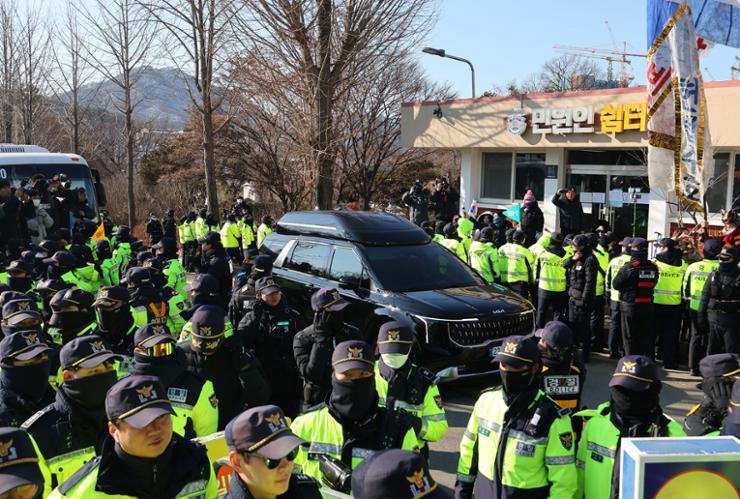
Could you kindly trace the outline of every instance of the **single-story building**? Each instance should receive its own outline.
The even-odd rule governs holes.
[[[680,216],[673,194],[650,188],[647,171],[646,87],[625,88],[439,101],[404,103],[402,113],[402,142],[406,147],[455,149],[461,152],[460,207],[468,207],[474,199],[480,210],[507,208],[521,200],[528,189],[533,191],[545,215],[546,227],[557,227],[557,210],[549,201],[557,189],[573,185],[578,189],[588,224],[600,219],[608,220],[619,235],[635,233],[652,239],[659,235],[668,235]],[[707,197],[711,225],[721,225],[719,210],[730,208],[740,194],[740,81],[719,81],[705,84],[710,130],[715,162]],[[684,223],[692,223],[691,218],[683,212]]]

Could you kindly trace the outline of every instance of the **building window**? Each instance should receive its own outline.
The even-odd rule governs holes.
[[[507,200],[511,199],[512,153],[483,153],[483,160],[482,185],[482,198],[506,199]]]
[[[532,190],[537,200],[542,201],[544,198],[544,183],[546,175],[545,154],[517,153],[515,160],[515,191],[513,197],[515,199],[522,199],[528,190]]]
[[[705,196],[709,212],[716,213],[725,208],[727,203],[727,193],[730,155],[727,153],[714,154],[714,169],[709,182],[708,189]]]

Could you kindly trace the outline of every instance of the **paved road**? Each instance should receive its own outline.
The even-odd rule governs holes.
[[[455,474],[459,452],[459,444],[477,396],[481,389],[485,388],[485,384],[464,386],[443,385],[442,394],[449,424],[449,430],[442,441],[430,445],[431,453],[430,458],[434,479],[451,491],[454,486]],[[684,371],[667,370],[663,372],[663,380],[664,384],[661,396],[664,411],[670,416],[681,422],[686,413],[701,397],[701,392],[695,387],[698,380]],[[608,399],[608,382],[615,367],[616,361],[610,359],[605,355],[596,354],[589,365],[583,400],[583,404],[589,407],[594,407]]]

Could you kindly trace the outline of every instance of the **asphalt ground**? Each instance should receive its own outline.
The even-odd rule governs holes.
[[[434,479],[449,490],[453,490],[459,452],[459,444],[468,421],[479,392],[487,387],[485,379],[477,383],[457,384],[441,384],[441,393],[446,411],[449,429],[444,438],[438,442],[430,444],[430,463]],[[680,422],[692,406],[701,400],[701,392],[696,386],[700,379],[689,375],[688,371],[672,370],[662,370],[663,387],[661,394],[661,403],[664,411],[667,415]],[[591,361],[587,366],[587,373],[582,400],[584,406],[594,408],[609,398],[608,383],[617,361],[611,359],[605,354],[592,354]],[[491,385],[493,380],[487,380]]]

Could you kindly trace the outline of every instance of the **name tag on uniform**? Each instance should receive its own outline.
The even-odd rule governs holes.
[[[528,444],[521,442],[517,442],[516,447],[516,455],[520,456],[529,457],[533,457],[535,453],[536,446],[533,444]]]
[[[654,279],[656,275],[655,271],[653,270],[640,270],[639,273],[639,278],[642,279]]]
[[[580,392],[580,381],[578,375],[549,375],[543,377],[544,385],[544,390],[547,395],[578,395]]]
[[[188,390],[174,387],[170,387],[167,392],[167,396],[169,400],[173,402],[184,403],[187,401]]]

